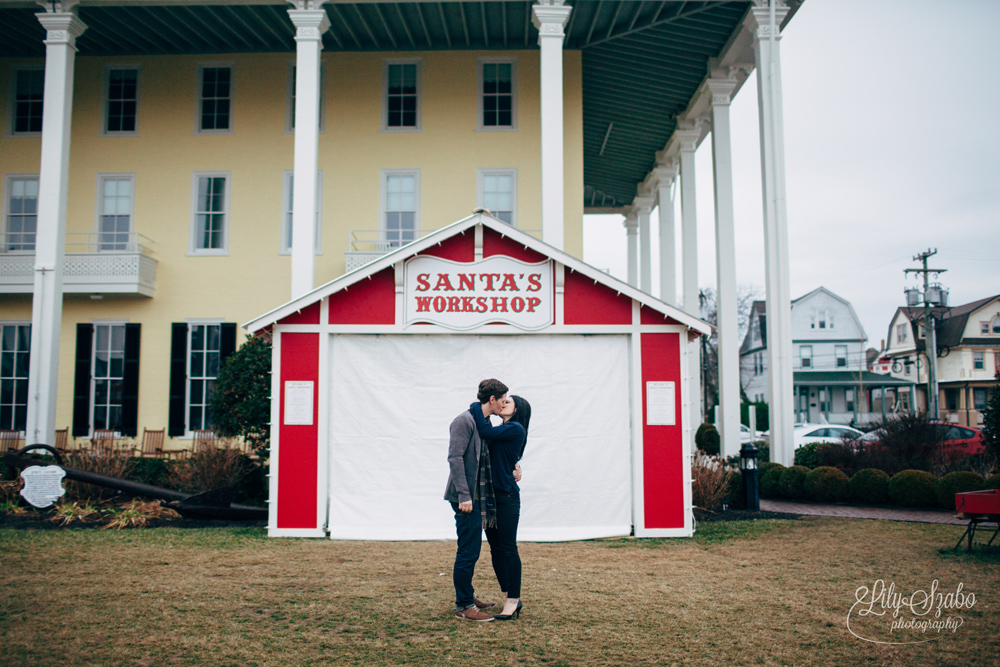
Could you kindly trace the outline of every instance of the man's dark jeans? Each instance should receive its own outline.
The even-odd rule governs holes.
[[[475,567],[480,555],[482,540],[482,521],[478,501],[474,501],[472,512],[468,513],[461,512],[457,503],[451,503],[455,513],[455,517],[457,536],[457,549],[453,572],[453,580],[456,592],[456,610],[461,611],[473,605],[475,600],[475,595],[472,583]]]

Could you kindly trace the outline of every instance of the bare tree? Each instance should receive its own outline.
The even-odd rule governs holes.
[[[718,340],[717,331],[713,330],[711,337],[702,337],[702,377],[703,397],[706,413],[719,402],[718,353]],[[761,297],[760,288],[751,284],[739,284],[737,288],[737,337],[741,342],[749,327],[753,303]],[[707,287],[699,291],[700,314],[702,319],[718,328],[718,308],[715,288]],[[745,388],[741,386],[741,395]]]

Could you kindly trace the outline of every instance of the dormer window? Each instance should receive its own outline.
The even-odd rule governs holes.
[[[996,334],[1000,334],[1000,315],[997,315],[992,321],[990,326],[991,330],[991,333]]]
[[[908,340],[908,336],[907,332],[908,326],[906,323],[903,323],[896,326],[897,336],[897,343],[904,343]]]

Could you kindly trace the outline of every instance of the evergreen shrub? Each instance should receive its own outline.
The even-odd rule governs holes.
[[[889,481],[889,495],[893,504],[906,507],[916,507],[929,508],[938,506],[936,490],[937,479],[929,472],[911,469],[901,471],[892,476]]]
[[[936,492],[939,505],[945,509],[955,509],[955,494],[964,492],[981,490],[984,481],[983,477],[975,473],[966,471],[958,471],[947,474],[936,481]]]
[[[718,456],[721,450],[721,439],[718,431],[714,425],[707,423],[702,423],[696,431],[695,442],[697,448],[709,456]]]
[[[783,497],[791,499],[802,499],[806,497],[805,492],[805,481],[807,474],[811,471],[807,467],[795,465],[782,470],[779,481],[779,488]]]
[[[820,443],[808,443],[795,450],[794,459],[795,466],[802,466],[811,469],[819,466],[817,451]]]
[[[745,492],[743,484],[743,477],[741,471],[735,470],[729,480],[729,507],[736,509],[741,509],[745,508]]]
[[[759,474],[760,496],[766,498],[777,498],[781,497],[780,484],[780,476],[785,467],[778,463],[768,462],[759,466]]]
[[[820,466],[808,472],[805,481],[805,492],[810,499],[822,502],[838,502],[843,500],[847,497],[848,485],[848,477],[844,472],[836,468],[825,466]]]
[[[994,489],[1000,489],[1000,473],[996,473],[986,478],[982,486],[981,485],[981,490]]]
[[[889,502],[889,475],[882,470],[870,468],[857,471],[850,479],[848,486],[848,496],[852,501],[864,504],[885,504]]]

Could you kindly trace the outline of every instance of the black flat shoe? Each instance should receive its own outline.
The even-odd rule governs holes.
[[[498,614],[493,617],[495,621],[507,621],[518,618],[523,606],[522,601],[521,603],[520,599],[515,610],[512,614]]]

